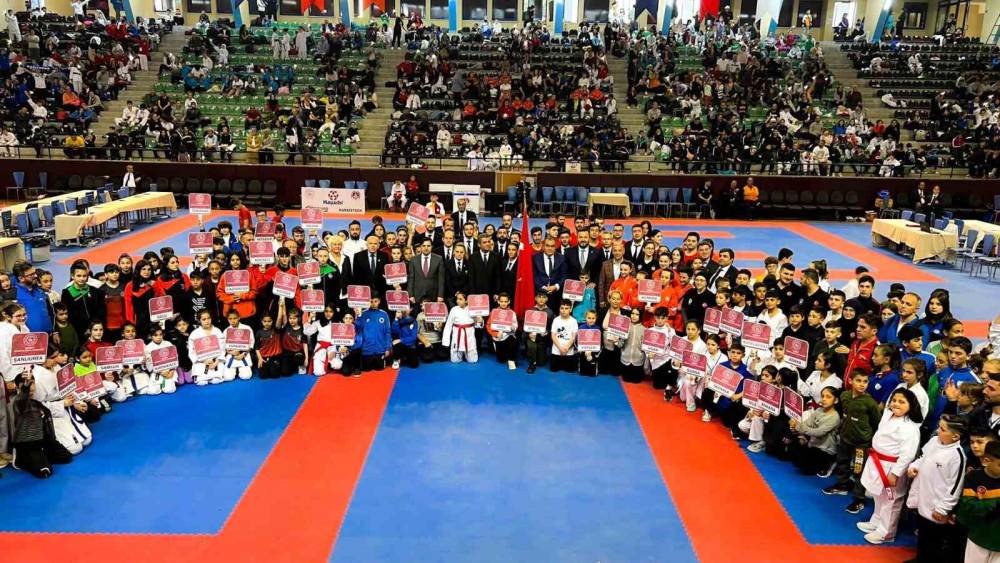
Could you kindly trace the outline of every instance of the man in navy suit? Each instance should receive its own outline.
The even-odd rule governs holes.
[[[565,255],[567,260],[567,274],[570,279],[579,279],[581,271],[587,271],[591,280],[596,280],[598,276],[603,259],[603,255],[598,249],[591,246],[590,241],[589,231],[585,230],[577,231],[578,245],[567,250]]]
[[[548,293],[550,301],[559,301],[563,284],[566,278],[566,260],[564,256],[556,253],[556,240],[548,237],[543,243],[543,252],[532,257],[535,291]]]

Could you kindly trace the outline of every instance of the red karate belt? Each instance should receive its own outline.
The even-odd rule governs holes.
[[[465,329],[472,328],[474,327],[474,324],[467,324],[461,325],[457,324],[452,328],[456,331],[460,331],[461,337],[462,347],[467,353],[469,350],[467,339],[467,333]]]
[[[874,460],[875,466],[884,487],[889,493],[890,500],[894,497],[893,490],[893,486],[889,483],[888,477],[881,462],[894,463],[898,460],[898,456],[890,456],[879,452],[873,448],[869,448],[868,453],[869,457]]]

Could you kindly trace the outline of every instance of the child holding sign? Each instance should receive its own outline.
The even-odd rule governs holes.
[[[642,345],[645,329],[641,322],[642,318],[642,308],[636,307],[630,311],[630,323],[628,334],[625,338],[621,349],[620,360],[621,364],[620,373],[623,381],[630,383],[641,383],[644,377],[644,370],[646,355],[642,350]]]
[[[670,393],[677,379],[677,372],[672,368],[669,355],[664,350],[664,353],[648,353],[648,357],[652,374],[652,384],[655,389],[667,389]],[[660,306],[653,311],[654,324],[646,330],[665,334],[668,346],[675,333],[673,329],[668,323],[668,308]]]
[[[476,341],[475,326],[482,323],[482,319],[472,317],[468,309],[465,293],[459,292],[455,294],[455,306],[451,308],[446,320],[442,338],[442,345],[450,349],[450,358],[452,363],[458,363],[464,361],[471,363],[478,363],[478,350]]]
[[[253,376],[251,353],[254,347],[253,333],[249,326],[242,323],[239,311],[232,309],[227,314],[228,327],[236,330],[245,331],[250,334],[248,349],[235,349],[227,342],[225,346],[225,354],[223,372],[223,380],[227,382],[232,381],[237,377],[243,380],[248,380]]]
[[[224,351],[221,346],[224,342],[224,337],[221,331],[212,324],[212,317],[210,311],[204,310],[198,314],[199,326],[192,331],[189,337],[187,347],[192,363],[192,375],[195,383],[200,386],[221,383],[224,379],[223,369]],[[195,343],[200,338],[214,336],[218,339],[220,347],[215,355],[199,359],[196,353]]]
[[[540,333],[526,331],[526,353],[529,363],[527,373],[534,373],[538,365],[544,365],[546,361],[546,352],[548,348],[546,344],[549,327],[554,316],[552,311],[547,305],[549,295],[543,292],[538,292],[535,297],[535,305],[533,309],[539,311],[543,311],[546,316],[546,325],[544,331]]]
[[[517,317],[510,308],[510,296],[506,293],[500,293],[497,297],[497,307],[491,311],[486,323],[486,329],[492,341],[498,361],[506,364],[510,370],[516,369],[516,356],[518,343],[516,335],[518,328]],[[510,320],[510,324],[501,326],[498,321],[502,318]]]
[[[672,378],[671,385],[665,389],[664,398],[668,402],[672,400],[674,393],[672,384],[676,384],[678,391],[683,391],[682,397],[686,403],[689,412],[694,412],[690,406],[694,403],[694,395],[699,386],[703,389],[697,381],[691,381],[688,377],[678,378],[683,363],[675,359],[670,362],[669,371]],[[685,339],[691,344],[690,351],[699,354],[706,355],[708,351],[706,344],[701,338],[701,328],[698,321],[692,319],[685,322]]]
[[[34,379],[30,373],[19,373],[12,381],[16,391],[12,404],[15,422],[11,439],[14,455],[13,463],[15,468],[27,472],[39,478],[49,478],[52,473],[52,463],[62,464],[69,463],[72,459],[72,455],[56,438],[54,433],[48,431],[52,423],[52,416],[48,408],[32,398],[34,390]]]
[[[122,386],[129,397],[135,395],[159,394],[150,392],[150,377],[146,372],[144,368],[144,362],[141,360],[133,364],[128,364],[124,365],[121,375]],[[129,341],[133,341],[137,339],[136,326],[130,322],[126,322],[122,329],[122,340]]]
[[[610,320],[613,316],[622,314],[622,293],[616,290],[608,292],[608,308],[601,325],[603,337],[603,349],[600,355],[599,363],[600,373],[619,375],[621,365],[620,358],[623,339],[616,335],[609,333],[608,329]]]
[[[597,375],[601,347],[598,343],[598,350],[594,351],[582,351],[578,354],[579,360],[579,374],[593,377]],[[584,324],[579,325],[578,336],[580,330],[596,330],[598,336],[601,336],[601,328],[597,323],[597,311],[591,310],[586,313]]]
[[[77,401],[71,392],[63,398],[60,392],[57,375],[61,365],[67,363],[67,356],[51,343],[45,361],[41,364],[32,366],[32,375],[34,379],[33,398],[47,408],[51,414],[55,438],[66,450],[75,455],[80,453],[92,440],[92,434],[80,414],[87,410],[87,404]]]
[[[578,321],[578,325],[584,323],[586,319],[586,314],[590,311],[596,308],[596,298],[595,287],[590,281],[590,273],[586,270],[582,270],[579,275],[579,281],[584,284],[584,291],[582,300],[576,303],[573,309],[573,317]]]
[[[801,423],[791,419],[788,427],[797,434],[797,439],[792,442],[790,457],[798,469],[805,475],[817,475],[821,477],[828,477],[832,470],[837,448],[837,429],[840,424],[840,416],[837,411],[839,387],[828,386],[821,389],[817,408],[805,411]]]
[[[164,331],[162,327],[158,326],[154,326],[150,332],[150,341],[145,345],[146,359],[146,368],[150,376],[150,382],[148,387],[150,395],[165,394],[170,394],[175,393],[178,382],[177,372],[180,368],[157,371],[154,368],[151,356],[153,351],[165,348],[173,345],[164,339]],[[181,355],[178,349],[178,361]]]
[[[393,369],[399,369],[401,362],[405,362],[408,368],[416,368],[419,364],[416,348],[417,334],[417,324],[415,318],[411,316],[410,309],[395,311],[395,313],[391,328],[391,332],[393,340]]]
[[[441,322],[428,321],[423,310],[423,304],[429,302],[429,299],[425,298],[421,302],[421,310],[417,315],[416,319],[417,323],[417,341],[416,348],[421,362],[427,364],[448,359],[450,353],[441,344],[443,325]]]
[[[764,440],[764,428],[770,417],[769,413],[763,411],[759,409],[752,408],[747,410],[745,417],[737,423],[740,431],[748,437],[750,443],[747,447],[748,451],[755,453],[762,451],[765,447]],[[773,366],[766,366],[761,370],[760,381],[772,385],[778,372]]]

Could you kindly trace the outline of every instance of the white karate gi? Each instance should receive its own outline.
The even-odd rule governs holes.
[[[146,369],[150,378],[150,382],[147,388],[147,395],[170,394],[175,393],[177,386],[177,378],[175,370],[169,370],[162,372],[154,372],[152,366],[151,351],[164,348],[171,346],[171,343],[165,340],[158,344],[151,342],[147,343],[145,347],[146,357]]]
[[[31,368],[35,383],[33,398],[46,406],[51,413],[56,438],[59,443],[74,455],[80,453],[92,440],[92,435],[89,429],[73,407],[65,407],[64,400],[60,397],[56,373],[40,365],[36,365]]]
[[[237,376],[242,380],[251,379],[253,374],[252,370],[253,366],[253,351],[255,347],[255,343],[253,331],[246,325],[241,323],[235,328],[250,330],[250,349],[245,351],[242,360],[235,357],[238,352],[233,350],[228,350],[225,356],[223,374],[223,381],[228,382],[233,381]]]
[[[206,331],[199,326],[191,332],[188,341],[188,353],[192,363],[192,375],[197,385],[217,384],[224,382],[224,359],[225,341],[223,333],[217,327],[212,327],[210,331]],[[199,338],[214,335],[220,340],[221,352],[214,358],[208,360],[198,361],[195,354],[194,341]],[[208,368],[207,363],[214,359],[218,362],[214,368]]]
[[[895,538],[896,530],[908,485],[907,481],[906,470],[916,456],[920,441],[920,425],[905,417],[895,417],[887,408],[872,441],[872,449],[882,455],[897,458],[895,462],[875,460],[871,454],[867,459],[861,477],[861,483],[875,499],[875,510],[869,523],[875,527],[874,533],[882,537],[884,541],[890,541]],[[886,488],[876,467],[875,463],[880,463],[886,475],[892,474],[897,476],[897,484],[891,488]]]
[[[442,345],[450,349],[451,362],[458,363],[464,360],[474,364],[478,361],[478,353],[475,330],[475,320],[469,313],[467,308],[462,308],[456,305],[449,312],[442,335]]]

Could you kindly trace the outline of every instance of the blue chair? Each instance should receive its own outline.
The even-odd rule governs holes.
[[[355,188],[357,189],[366,190],[368,186],[368,182],[366,181],[359,181],[355,182]]]
[[[633,214],[641,215],[643,206],[643,188],[639,187],[631,187],[629,190],[630,203]]]
[[[913,217],[913,220],[915,223],[922,224],[926,221],[926,215],[922,213],[915,213]]]
[[[44,240],[48,240],[47,235],[33,230],[31,226],[30,214],[33,210],[35,217],[37,223],[38,212],[37,208],[30,208],[27,213],[20,213],[15,216],[15,221],[19,238],[26,242],[31,242]]]
[[[669,215],[670,198],[669,193],[669,188],[661,187],[656,188],[656,200],[654,204],[654,212],[658,212],[658,210],[663,209],[664,211],[663,216],[666,217]]]
[[[307,187],[316,187],[317,184],[315,179],[305,179],[304,182],[304,186]]]
[[[956,263],[957,264],[959,258],[961,258],[965,255],[975,251],[975,242],[978,237],[978,231],[973,229],[969,231],[962,245],[955,249]]]
[[[938,230],[943,230],[947,227],[948,221],[945,219],[936,219],[934,223],[934,228]]]
[[[997,260],[997,238],[993,235],[988,235],[984,237],[981,253],[973,253],[965,256],[971,258],[970,271],[970,276],[972,275],[976,265],[980,267],[975,271],[976,275],[982,272],[983,266],[987,264],[993,266]]]
[[[955,224],[959,241],[963,241],[965,237],[961,234],[964,232],[964,220],[960,219],[952,219],[952,222]]]
[[[74,198],[69,198],[65,200],[65,212],[69,214],[75,214],[77,211],[77,200]]]
[[[502,204],[502,210],[506,212],[508,208],[513,211],[517,205],[516,196],[517,190],[516,186],[511,186],[506,189],[506,197]]]
[[[693,195],[693,188],[683,188],[681,191],[681,201],[679,202],[686,216],[689,217],[692,215],[692,209],[694,208]]]
[[[14,219],[12,213],[9,209],[0,210],[0,223],[2,223],[2,230],[3,236],[8,237],[16,236],[17,234],[14,228]]]
[[[535,204],[541,212],[547,210],[552,213],[554,205],[553,197],[554,195],[554,187],[542,187],[541,192],[542,196],[541,201],[535,201]]]
[[[21,194],[24,190],[24,182],[25,174],[22,170],[13,172],[14,186],[7,186],[6,191],[6,198],[11,200],[10,193],[13,189],[15,195],[15,199],[19,199]]]
[[[556,186],[553,188],[554,192],[553,208],[557,209],[561,212],[565,210],[566,196],[566,186]]]
[[[65,213],[65,203],[61,200],[54,200],[52,204],[53,211],[53,215],[56,216],[61,215]]]
[[[43,192],[47,189],[47,172],[41,171],[39,174],[39,183],[40,187]]]
[[[574,188],[576,196],[575,212],[576,216],[581,214],[586,215],[589,207],[589,195],[590,191],[585,187],[577,186]]]
[[[610,190],[614,190],[614,193],[623,194],[628,194],[630,190],[630,188],[626,187],[619,187],[615,188],[609,188],[609,193],[611,193]]]
[[[912,221],[914,216],[914,211],[910,210],[903,210],[901,213],[901,218],[906,221]]]
[[[531,209],[539,200],[539,188],[536,186],[534,186],[529,189],[529,215],[531,210]]]
[[[43,205],[41,208],[41,214],[45,224],[35,229],[35,230],[49,235],[53,235],[55,231],[54,212],[52,205]]]
[[[388,199],[390,198],[391,190],[393,184],[392,182],[384,181],[383,186],[384,193],[380,200],[380,205],[382,209],[389,209]],[[347,183],[345,181],[345,186]]]
[[[122,187],[117,190],[117,195],[118,199],[123,199],[127,197],[129,197],[129,188],[127,187]]]
[[[994,235],[990,234],[985,235],[982,242],[982,252],[978,252],[974,249],[980,246],[974,243],[975,239],[970,231],[970,238],[974,241],[972,242],[973,250],[969,252],[965,252],[960,254],[962,258],[962,264],[960,269],[964,269],[965,263],[970,261],[970,276],[972,273],[972,269],[971,264],[974,264],[975,260],[979,258],[988,256],[995,245],[995,239]]]
[[[655,214],[655,203],[653,200],[654,193],[654,189],[650,187],[641,187],[642,193],[642,211],[643,215],[647,215],[647,214],[651,209]]]
[[[344,181],[344,188],[347,189],[355,189],[356,187],[356,182],[354,181]]]
[[[680,188],[667,188],[668,202],[668,217],[673,217],[673,209],[676,208],[679,210],[683,207],[679,200]]]
[[[320,188],[330,188],[332,183],[330,179],[320,179],[318,183]]]

